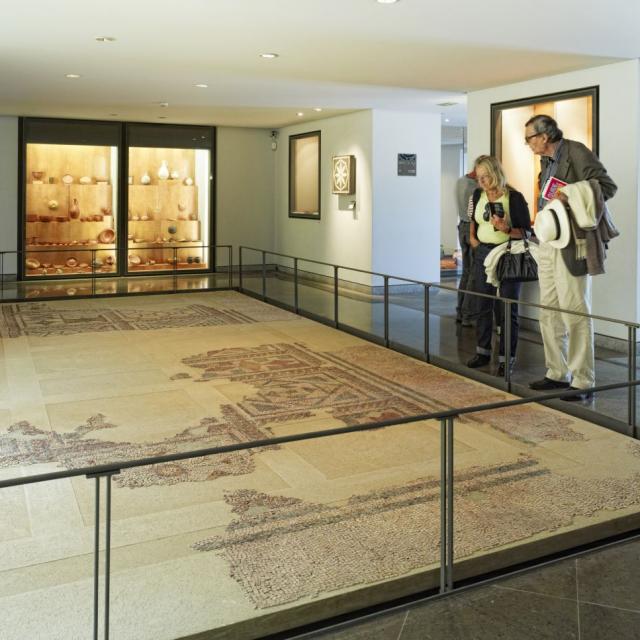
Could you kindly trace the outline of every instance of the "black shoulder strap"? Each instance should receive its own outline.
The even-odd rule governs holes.
[[[475,209],[478,203],[482,193],[482,189],[478,188],[476,188],[473,193],[472,195],[473,207],[475,211]]]

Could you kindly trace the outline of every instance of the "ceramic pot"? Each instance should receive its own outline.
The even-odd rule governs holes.
[[[67,185],[68,185],[72,184],[74,180],[73,176],[69,174],[66,174],[62,176],[62,182]]]
[[[187,177],[186,179],[185,177],[184,184],[187,186],[192,186],[193,184],[193,180],[191,177]]]
[[[143,175],[140,179],[141,184],[145,185],[149,185],[151,183],[151,179],[148,173],[143,174]]]
[[[78,261],[73,257],[70,257],[70,258],[66,260],[66,266],[72,268],[76,267],[78,265]]]
[[[88,176],[82,176],[79,180],[80,184],[85,185],[93,184],[92,183],[92,178]]]
[[[44,171],[32,171],[32,177],[34,182],[41,182],[44,175]]]
[[[25,260],[25,264],[27,268],[32,269],[36,269],[40,267],[40,262],[36,259],[33,258],[29,258]]]
[[[110,229],[104,229],[98,236],[98,241],[102,244],[112,244],[115,240],[115,234],[114,230]]]
[[[72,206],[69,209],[69,215],[72,219],[76,219],[79,218],[80,214],[80,210],[78,202],[78,200],[74,198]]]
[[[170,178],[173,180],[175,180],[179,179],[180,175],[178,171],[177,170],[173,170],[170,174]]]
[[[158,179],[162,180],[166,180],[168,179],[170,174],[168,166],[166,161],[163,160],[159,169],[158,170],[157,175]]]

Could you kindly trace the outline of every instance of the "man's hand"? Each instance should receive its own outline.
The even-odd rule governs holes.
[[[559,189],[558,189],[553,199],[554,200],[559,200],[563,203],[562,204],[566,206],[569,202],[567,196]]]

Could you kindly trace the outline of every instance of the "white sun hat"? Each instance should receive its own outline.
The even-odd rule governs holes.
[[[559,249],[566,247],[569,243],[571,236],[571,229],[568,214],[563,204],[560,200],[552,200],[538,213],[534,225],[535,234],[541,243],[547,243],[553,247]]]

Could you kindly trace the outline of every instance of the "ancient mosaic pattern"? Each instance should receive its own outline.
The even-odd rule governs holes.
[[[71,431],[59,433],[51,430],[42,430],[25,421],[19,422],[9,427],[6,433],[0,434],[0,468],[48,462],[53,462],[66,469],[74,469],[129,460],[170,454],[205,448],[236,444],[265,438],[265,434],[232,406],[224,405],[220,419],[210,417],[202,419],[198,425],[190,427],[174,436],[156,442],[140,443],[118,442],[88,437],[91,433],[117,427],[100,414],[90,417],[85,424],[77,427]],[[222,455],[205,457],[129,469],[114,477],[117,485],[131,488],[158,485],[168,485],[184,482],[200,482],[224,476],[246,475],[254,471],[253,451],[241,451]]]
[[[134,307],[126,305],[120,308],[116,300],[110,306],[99,307],[91,306],[66,308],[64,304],[46,303],[7,304],[0,307],[0,337],[38,336],[43,337],[71,335],[80,333],[118,331],[142,331],[175,328],[246,324],[279,320],[297,320],[297,316],[263,303],[236,294],[229,296],[218,296],[208,299],[214,306],[206,304],[182,304],[177,301],[174,307],[160,309],[150,308],[142,300]]]
[[[226,379],[254,386],[255,392],[244,397],[237,405],[260,424],[307,418],[323,412],[350,425],[404,417],[462,406],[508,399],[506,395],[434,367],[426,366],[401,355],[373,346],[352,347],[336,353],[315,353],[305,345],[281,343],[249,348],[232,348],[210,351],[183,359],[182,363],[201,372],[197,381],[204,382]],[[523,442],[536,443],[551,440],[579,441],[584,439],[584,435],[572,429],[573,420],[561,414],[530,405],[465,416],[461,420],[485,424]],[[485,397],[477,396],[480,389]]]
[[[202,371],[199,382],[226,379],[251,385],[256,391],[244,397],[237,405],[260,424],[306,418],[323,412],[348,424],[353,424],[414,415],[443,408],[441,404],[434,403],[430,397],[387,381],[380,381],[373,372],[357,371],[327,354],[312,352],[306,345],[281,343],[249,348],[233,348],[209,351],[182,360],[183,364]]]
[[[426,366],[410,358],[375,346],[355,346],[327,356],[348,370],[373,374],[387,384],[427,394],[433,405],[446,409],[501,401],[511,399],[508,395],[433,366]],[[459,420],[485,424],[525,443],[538,443],[550,440],[577,441],[585,440],[585,435],[571,428],[576,421],[570,417],[532,404],[525,407],[513,407],[467,415]]]
[[[218,551],[228,560],[232,577],[238,581],[257,607],[267,608],[336,590],[393,578],[439,561],[439,478],[431,477],[355,496],[341,503],[319,504],[290,497],[272,496],[247,490],[230,493],[225,497],[237,516],[222,535],[205,539],[193,545],[195,551]],[[456,475],[455,554],[457,559],[526,539],[533,535],[571,525],[575,518],[593,515],[606,509],[620,509],[640,503],[640,473],[625,479],[590,480],[554,475],[533,458],[524,456],[509,464],[473,467]]]

